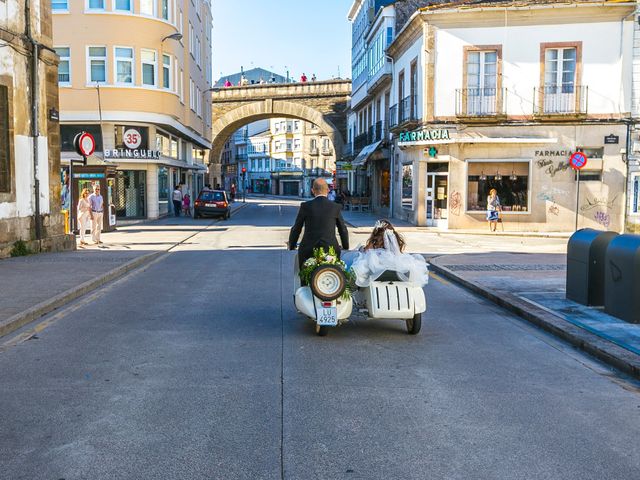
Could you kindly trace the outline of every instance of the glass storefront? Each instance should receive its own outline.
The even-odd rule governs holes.
[[[116,173],[114,196],[114,202],[116,210],[116,218],[144,218],[146,215],[146,208],[145,204],[146,194],[146,171],[125,170],[121,170]]]
[[[467,212],[479,212],[486,211],[487,205],[487,198],[491,189],[495,188],[501,203],[503,211],[524,212],[528,211],[529,187],[529,161],[468,161]]]

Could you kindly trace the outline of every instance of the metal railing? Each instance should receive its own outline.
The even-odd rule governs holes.
[[[564,84],[562,85],[548,85],[534,89],[534,101],[535,114],[542,115],[553,115],[586,114],[588,111],[588,87],[582,85]]]
[[[399,105],[399,113],[398,111],[399,119],[399,124],[411,121],[417,120],[417,95],[410,95],[405,97]]]
[[[462,89],[456,89],[456,115],[461,116],[482,117],[499,115],[504,113],[504,100],[506,95],[506,91],[502,89],[490,88],[466,88]]]
[[[322,155],[332,155],[333,151],[331,147],[322,147],[321,151]]]
[[[319,154],[319,149],[316,147],[311,147],[309,153],[310,155],[314,156],[318,156]]]
[[[395,104],[389,108],[388,115],[388,123],[390,128],[392,128],[398,125],[398,104]]]

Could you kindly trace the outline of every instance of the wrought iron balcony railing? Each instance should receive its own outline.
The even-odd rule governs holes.
[[[490,117],[504,114],[504,107],[506,95],[506,91],[502,89],[490,88],[465,88],[463,89],[456,89],[456,115],[467,117]]]
[[[540,115],[559,115],[586,114],[588,111],[588,87],[582,85],[565,84],[561,85],[548,85],[533,90],[535,100],[534,104],[535,114]]]

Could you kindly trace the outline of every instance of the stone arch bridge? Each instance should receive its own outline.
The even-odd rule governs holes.
[[[351,91],[351,80],[330,80],[317,82],[284,84],[262,84],[237,87],[217,88],[212,90],[213,137],[210,163],[220,165],[221,156],[225,143],[237,129],[249,123],[268,118],[280,117],[301,119],[316,124],[331,139],[337,159],[341,158],[347,127],[346,117]]]

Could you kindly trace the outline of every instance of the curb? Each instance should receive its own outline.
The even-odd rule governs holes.
[[[512,294],[506,292],[494,293],[475,282],[464,279],[445,267],[440,266],[431,259],[429,264],[435,272],[465,288],[493,302],[499,306],[517,315],[544,330],[556,336],[602,361],[637,379],[640,379],[640,356],[633,353],[609,341],[570,323],[542,308],[536,306]]]
[[[4,336],[37,319],[98,288],[106,283],[115,279],[145,264],[166,253],[164,250],[144,255],[128,262],[110,271],[105,274],[90,281],[78,289],[70,290],[59,294],[26,310],[15,315],[0,323],[0,337]]]
[[[206,226],[166,249],[143,255],[115,268],[108,272],[88,282],[80,288],[63,292],[53,297],[8,318],[0,323],[0,338],[45,315],[67,304],[72,301],[93,291],[101,286],[126,274],[148,263],[165,254],[177,246],[183,244],[194,236],[204,231],[217,222],[213,221]],[[236,208],[233,212],[240,210],[249,204],[245,204]]]

